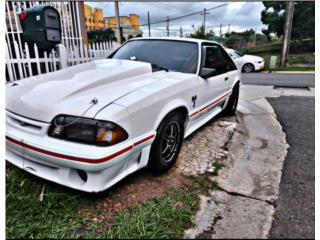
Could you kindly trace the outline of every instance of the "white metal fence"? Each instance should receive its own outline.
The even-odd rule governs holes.
[[[107,57],[115,49],[119,46],[116,42],[104,42],[91,44],[87,45],[83,44],[82,28],[80,18],[80,3],[76,1],[70,1],[66,2],[62,1],[52,2],[40,1],[42,2],[32,1],[6,1],[5,5],[6,15],[6,29],[5,33],[6,41],[6,77],[9,82],[40,74],[58,70],[62,68],[89,61],[96,59]],[[22,11],[39,4],[50,5],[58,10],[61,16],[61,22],[62,30],[61,35],[62,43],[49,53],[45,52],[41,53],[36,45],[31,46],[23,42],[21,35],[22,31],[18,16]]]
[[[7,81],[9,82],[33,76],[58,70],[70,66],[94,60],[108,57],[113,50],[119,46],[114,42],[104,42],[86,45],[83,46],[82,53],[78,48],[74,48],[75,51],[68,51],[62,44],[58,45],[55,49],[48,53],[44,51],[43,56],[40,56],[37,45],[29,46],[26,42],[22,48],[22,56],[20,51],[20,47],[17,41],[13,41],[13,47],[10,55],[8,45],[7,43],[6,58]],[[34,54],[30,54],[31,51]]]

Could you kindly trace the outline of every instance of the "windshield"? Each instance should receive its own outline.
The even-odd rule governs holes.
[[[234,50],[234,52],[235,56],[240,57],[244,56],[244,54]]]
[[[174,71],[186,73],[196,73],[198,64],[198,47],[197,43],[179,41],[165,40],[134,40],[128,42],[121,47],[111,58],[118,59],[127,59],[150,63],[153,65],[154,71],[159,70],[167,69],[170,71]]]

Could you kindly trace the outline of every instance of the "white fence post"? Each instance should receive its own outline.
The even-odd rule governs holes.
[[[59,59],[59,69],[62,69],[68,67],[68,56],[67,49],[62,44],[58,44],[60,45],[56,45],[58,46],[56,47]]]

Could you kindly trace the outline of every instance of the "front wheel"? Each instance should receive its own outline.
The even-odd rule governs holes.
[[[250,63],[245,63],[247,64],[244,64],[243,68],[243,72],[248,73],[253,72],[255,70],[254,65]]]
[[[157,132],[157,135],[152,145],[151,150],[149,161],[149,167],[155,172],[159,173],[164,172],[170,169],[174,164],[177,158],[181,148],[184,132],[184,120],[182,114],[178,113],[179,112],[174,112],[169,115],[164,119],[159,128]]]

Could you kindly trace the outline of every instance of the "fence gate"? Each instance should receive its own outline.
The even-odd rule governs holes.
[[[58,70],[65,67],[101,58],[107,57],[118,45],[114,42],[103,42],[92,44],[86,46],[83,42],[80,9],[81,2],[75,1],[58,1],[54,2],[38,1],[5,1],[6,27],[5,33],[6,43],[6,76],[7,82],[10,82],[40,74]],[[30,46],[22,41],[22,31],[19,20],[19,14],[26,9],[40,4],[43,5],[49,5],[57,9],[61,16],[61,25],[62,29],[61,36],[62,42],[59,47],[49,52],[40,53],[36,44]]]

